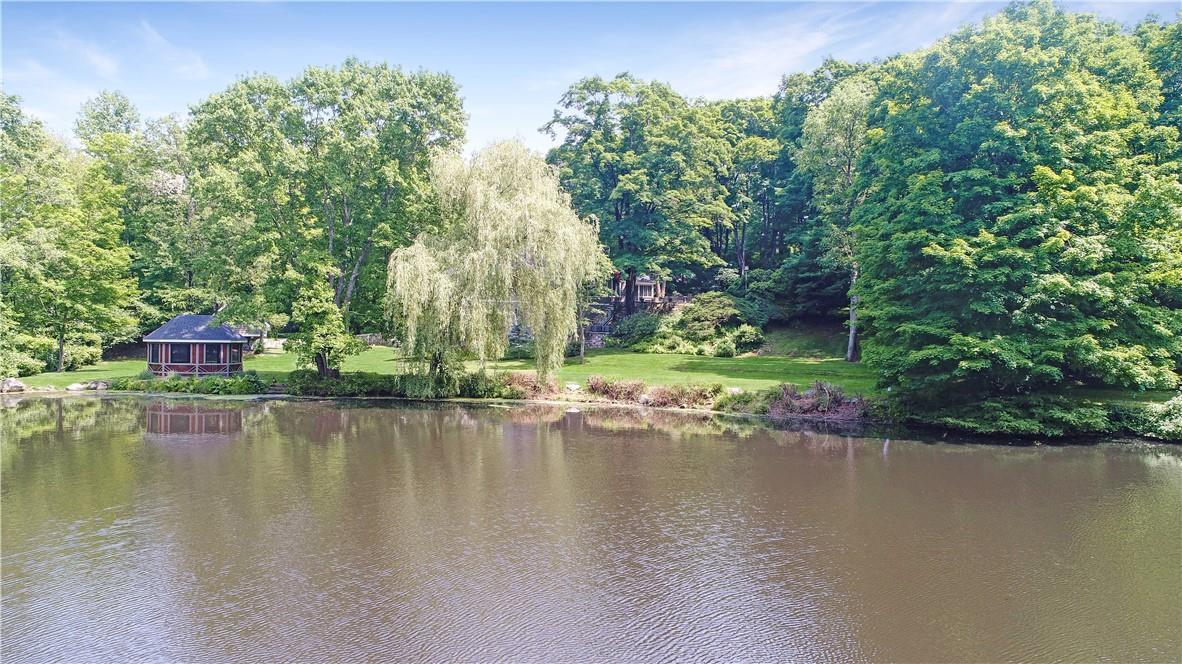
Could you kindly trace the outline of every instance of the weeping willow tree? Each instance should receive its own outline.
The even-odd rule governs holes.
[[[465,356],[476,356],[481,362],[502,357],[507,349],[509,330],[518,322],[533,334],[538,375],[545,381],[561,366],[567,341],[577,331],[576,309],[580,287],[603,276],[607,264],[594,227],[578,218],[552,167],[517,141],[494,144],[475,155],[469,163],[452,154],[438,155],[432,163],[431,177],[440,210],[441,223],[436,231],[420,235],[413,244],[392,253],[388,270],[387,315],[401,333],[405,350],[418,370],[440,373]]]

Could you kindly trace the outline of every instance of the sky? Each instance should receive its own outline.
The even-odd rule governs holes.
[[[460,85],[468,118],[468,151],[514,136],[537,150],[546,150],[553,141],[538,130],[551,116],[562,93],[581,77],[629,72],[641,78],[663,80],[685,95],[712,99],[773,94],[784,74],[812,69],[829,55],[849,60],[870,60],[925,46],[960,26],[999,10],[1003,3],[964,2],[558,3],[212,3],[22,3],[0,2],[0,73],[6,93],[20,95],[25,110],[68,140],[79,105],[103,89],[122,90],[147,118],[187,112],[187,108],[245,75],[262,71],[287,80],[309,65],[335,65],[349,57],[451,73]],[[1174,19],[1182,3],[1172,2],[1074,2],[1065,6],[1131,24],[1150,14]]]

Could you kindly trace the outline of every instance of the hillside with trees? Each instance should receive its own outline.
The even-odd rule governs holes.
[[[145,120],[124,94],[105,91],[79,110],[75,149],[23,113],[16,97],[1,98],[0,373],[10,377],[93,364],[105,349],[137,338],[180,312],[216,313],[222,321],[284,330],[302,363],[329,377],[362,346],[354,335],[372,332],[411,340],[413,360],[430,367],[505,354],[505,303],[523,303],[543,338],[544,373],[551,372],[606,272],[623,282],[624,345],[648,351],[732,355],[759,347],[761,326],[800,323],[842,326],[846,361],[868,365],[897,417],[988,433],[1048,434],[1112,431],[1120,414],[1088,392],[1177,390],[1182,371],[1182,22],[1149,20],[1131,29],[1039,0],[1016,3],[921,50],[873,62],[826,61],[812,72],[786,74],[771,97],[724,100],[688,99],[666,84],[624,74],[573,81],[544,128],[558,144],[543,158],[504,144],[466,163],[458,157],[466,131],[461,89],[451,75],[348,60],[336,67],[311,67],[289,81],[253,74],[193,105],[188,116]],[[641,277],[660,279],[698,304],[664,315],[641,311],[636,293]],[[477,310],[444,294],[470,291],[496,307]],[[535,251],[578,266],[514,258]]]

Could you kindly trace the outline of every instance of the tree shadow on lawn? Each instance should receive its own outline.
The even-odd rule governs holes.
[[[819,380],[825,380],[849,388],[872,389],[874,378],[870,371],[862,365],[848,363],[838,358],[821,359],[817,358],[763,357],[757,356],[741,358],[694,358],[672,365],[668,369],[688,374],[712,374],[732,378],[753,379],[804,384]]]

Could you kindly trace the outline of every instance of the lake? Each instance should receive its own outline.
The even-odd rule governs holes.
[[[751,421],[636,410],[428,405],[389,401],[231,401],[84,396],[64,398],[7,398],[0,409],[2,518],[2,657],[5,663],[56,660],[168,660],[653,661],[692,660],[924,661],[1175,660],[1182,658],[1182,453],[1178,447],[1146,445],[1035,447],[921,442],[764,428]]]

